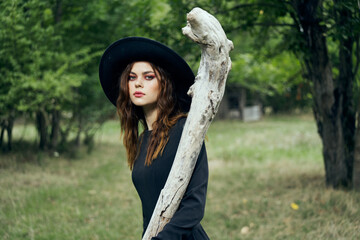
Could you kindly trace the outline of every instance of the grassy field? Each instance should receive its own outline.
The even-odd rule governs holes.
[[[250,239],[360,239],[360,194],[349,191],[327,189],[324,184],[324,170],[321,152],[321,146],[314,122],[310,116],[283,116],[268,118],[259,122],[245,123],[234,121],[215,121],[209,130],[206,144],[209,158],[210,174],[208,194],[205,217],[202,223],[212,240]],[[108,122],[96,137],[97,147],[91,154],[87,154],[85,149],[57,156],[49,153],[32,153],[25,145],[23,150],[0,155],[0,239],[60,239],[117,239],[122,240],[141,239],[142,222],[140,201],[131,182],[130,173],[126,165],[125,154],[119,138],[119,127],[117,122]],[[32,138],[34,130],[30,126],[25,129],[19,126],[15,130],[15,137]]]

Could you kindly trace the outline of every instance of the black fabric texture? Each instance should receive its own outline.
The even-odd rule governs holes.
[[[139,155],[134,164],[132,175],[132,179],[135,187],[140,197],[142,203],[143,219],[143,234],[144,234],[149,222],[161,191],[165,184],[176,154],[182,132],[186,119],[182,118],[173,126],[169,133],[169,140],[162,155],[155,159],[150,166],[146,166],[145,161],[148,141],[152,131],[145,131],[142,138]],[[208,165],[205,144],[203,144],[192,176],[186,191],[178,209],[171,220],[157,236],[152,238],[152,240],[190,240],[194,239],[199,240],[204,240],[209,239],[206,233],[200,223],[204,215],[208,178]]]

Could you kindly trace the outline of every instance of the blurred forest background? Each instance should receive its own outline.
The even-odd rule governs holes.
[[[114,110],[104,97],[98,81],[98,66],[101,55],[108,45],[120,38],[128,36],[141,36],[155,39],[173,48],[189,62],[195,72],[199,62],[200,52],[198,47],[181,34],[181,29],[186,23],[186,14],[194,7],[201,7],[216,16],[222,24],[228,36],[234,43],[235,49],[231,54],[233,65],[228,81],[226,94],[218,118],[235,117],[243,119],[245,106],[258,106],[262,112],[277,112],[313,111],[322,141],[327,184],[336,188],[352,186],[353,181],[360,185],[359,178],[353,179],[353,170],[360,171],[354,164],[360,161],[360,150],[356,151],[356,145],[360,148],[360,136],[356,137],[360,108],[359,85],[359,2],[355,0],[289,1],[280,0],[269,2],[257,0],[245,1],[179,1],[71,1],[63,0],[43,1],[31,0],[27,1],[5,0],[1,3],[0,58],[0,119],[1,127],[0,144],[3,149],[12,150],[12,129],[16,120],[34,123],[38,132],[38,149],[64,151],[70,146],[79,145],[81,140],[92,149],[95,133],[106,120],[114,117]],[[4,137],[7,132],[7,146]]]
[[[11,153],[49,153],[56,156],[75,151],[85,146],[89,152],[97,148],[96,133],[101,133],[108,121],[117,119],[114,108],[105,97],[98,80],[98,67],[101,56],[109,44],[121,38],[129,36],[142,36],[157,40],[171,47],[187,60],[195,74],[200,60],[200,48],[184,36],[180,29],[186,25],[186,15],[193,7],[200,7],[212,14],[220,21],[229,39],[233,41],[235,48],[231,53],[233,64],[228,80],[226,92],[217,120],[225,125],[244,120],[247,107],[257,106],[263,116],[271,116],[304,113],[315,116],[313,134],[318,134],[320,141],[317,146],[320,153],[325,174],[324,184],[335,189],[350,188],[360,189],[360,77],[359,73],[360,53],[360,2],[356,0],[278,0],[271,1],[257,0],[134,0],[130,1],[116,0],[47,0],[1,0],[0,8],[0,159],[9,158]],[[20,134],[14,135],[16,129],[26,129],[26,126],[34,126],[32,141],[25,137],[27,129]],[[3,162],[0,168],[8,165]]]
[[[245,6],[234,1],[74,1],[61,0],[53,1],[11,1],[1,2],[1,81],[0,104],[2,124],[2,141],[5,128],[9,133],[9,149],[11,149],[11,129],[15,120],[21,118],[36,123],[39,134],[39,149],[62,149],[69,143],[71,133],[75,133],[75,141],[78,145],[82,134],[85,142],[90,145],[97,128],[107,119],[115,114],[104,97],[98,81],[98,66],[101,55],[109,44],[120,38],[130,36],[141,36],[155,39],[173,48],[189,62],[195,73],[200,59],[200,49],[182,34],[180,29],[186,25],[186,13],[196,6],[202,7],[218,17],[230,39],[234,41],[236,48],[232,54],[233,66],[228,82],[228,95],[220,115],[225,118],[233,110],[241,110],[234,115],[241,118],[242,109],[248,104],[261,104],[262,109],[270,109],[274,112],[301,110],[308,110],[311,105],[311,95],[308,84],[303,80],[304,74],[299,61],[292,52],[297,39],[295,24],[289,14],[290,6],[282,1],[278,1],[279,6],[255,3]],[[275,22],[280,22],[285,26],[277,27]]]

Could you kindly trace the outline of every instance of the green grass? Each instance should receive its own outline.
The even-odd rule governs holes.
[[[240,239],[360,239],[360,194],[350,191],[334,190],[326,188],[324,182],[324,170],[321,152],[321,145],[314,122],[310,116],[282,117],[268,118],[259,122],[245,123],[234,121],[218,121],[213,123],[208,132],[206,144],[208,153],[210,172],[208,195],[205,216],[202,223],[211,239],[217,240]],[[82,147],[75,155],[63,154],[56,158],[52,153],[34,153],[32,144],[14,152],[0,155],[0,239],[127,239],[140,239],[142,228],[141,205],[136,192],[131,182],[130,172],[127,168],[124,149],[119,138],[119,124],[115,122],[108,122],[96,137],[97,147],[89,156]],[[18,126],[14,131],[15,135],[29,141],[34,134],[32,126],[25,127]],[[296,210],[291,209],[291,203],[295,203],[300,207]]]

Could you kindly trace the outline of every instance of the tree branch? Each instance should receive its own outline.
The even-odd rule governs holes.
[[[187,16],[187,26],[182,29],[184,35],[200,45],[202,52],[200,64],[195,82],[189,89],[188,94],[192,97],[192,101],[190,109],[181,137],[172,167],[165,185],[161,192],[149,223],[142,240],[148,240],[157,235],[171,219],[177,210],[188,185],[191,177],[207,131],[218,109],[219,105],[224,93],[226,80],[231,67],[231,60],[228,53],[233,49],[233,43],[227,39],[226,35],[217,19],[205,11],[199,8],[194,8]]]

